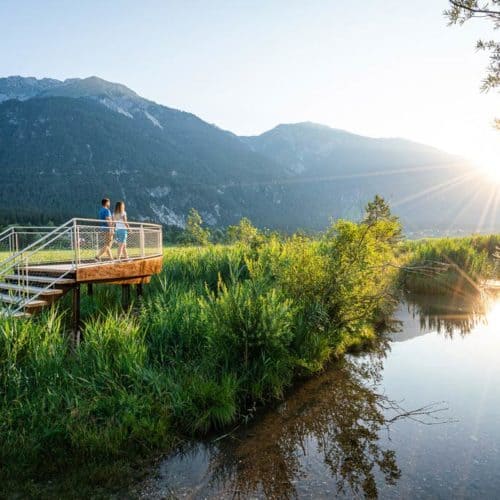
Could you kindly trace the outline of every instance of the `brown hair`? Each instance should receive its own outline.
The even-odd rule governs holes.
[[[103,198],[101,204],[102,202],[102,206],[104,206],[109,202],[110,202],[109,198]]]
[[[118,201],[115,206],[115,213],[123,214],[123,213],[125,210],[125,203],[122,201]]]

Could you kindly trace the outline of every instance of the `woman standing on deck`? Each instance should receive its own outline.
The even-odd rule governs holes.
[[[115,222],[115,238],[119,246],[118,251],[118,255],[117,259],[121,259],[123,255],[124,259],[129,259],[126,246],[127,245],[127,241],[129,225],[127,221],[127,215],[125,209],[125,204],[122,200],[116,203],[113,218]]]

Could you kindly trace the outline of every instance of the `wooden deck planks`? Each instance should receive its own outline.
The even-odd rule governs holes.
[[[73,265],[69,263],[65,264],[51,264],[30,266],[25,270],[30,274],[61,274],[68,273],[68,277],[72,278],[75,284],[82,283],[94,283],[137,284],[148,283],[152,275],[161,272],[163,258],[161,255],[154,257],[148,257],[141,259],[134,259],[126,261],[106,261],[98,263],[82,263],[75,269]]]
[[[138,283],[137,279],[149,278],[154,274],[161,272],[163,259],[162,255],[157,257],[152,257],[127,261],[115,261],[92,265],[83,265],[78,267],[76,271],[76,281],[79,283],[97,282],[106,283],[104,282],[113,283],[127,284]]]

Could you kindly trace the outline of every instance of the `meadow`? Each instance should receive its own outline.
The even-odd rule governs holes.
[[[294,380],[320,372],[328,362],[353,349],[361,349],[375,340],[377,328],[390,317],[401,285],[422,289],[416,269],[431,262],[453,261],[473,277],[495,273],[491,258],[500,238],[401,243],[398,223],[390,219],[368,223],[336,222],[320,238],[263,236],[255,232],[236,244],[165,248],[163,272],[147,287],[145,297],[125,312],[120,306],[119,287],[97,286],[93,296],[83,296],[84,340],[75,350],[70,348],[68,337],[69,312],[64,300],[55,308],[29,320],[0,319],[0,478],[7,490],[35,496],[46,480],[56,476],[61,489],[71,480],[107,489],[134,477],[135,465],[159,452],[171,449],[180,439],[223,431],[252,417],[259,408],[281,397]],[[428,280],[448,282],[441,271]]]

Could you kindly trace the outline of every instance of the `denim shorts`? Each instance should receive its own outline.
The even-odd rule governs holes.
[[[123,244],[127,242],[128,232],[126,229],[117,229],[115,232],[115,238],[118,243]]]

